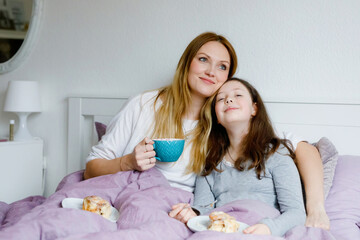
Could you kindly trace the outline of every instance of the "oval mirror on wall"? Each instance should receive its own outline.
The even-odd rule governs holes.
[[[4,73],[12,70],[19,66],[25,59],[33,47],[37,31],[39,27],[40,18],[43,0],[0,0],[0,73]]]

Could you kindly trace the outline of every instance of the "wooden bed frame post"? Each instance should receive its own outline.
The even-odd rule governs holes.
[[[82,144],[82,131],[83,127],[82,125],[84,121],[84,117],[81,113],[81,109],[82,99],[80,98],[69,98],[68,105],[68,143],[67,148],[68,146],[67,159],[67,174],[77,171],[82,168],[80,159],[82,158],[81,154],[81,150],[73,146],[76,146],[80,147]]]

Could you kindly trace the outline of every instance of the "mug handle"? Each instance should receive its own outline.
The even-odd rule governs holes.
[[[153,149],[155,152],[156,154],[155,147],[156,149],[156,145],[154,141],[153,148]],[[155,160],[156,158],[158,161],[162,161],[161,160],[159,157],[155,156]]]

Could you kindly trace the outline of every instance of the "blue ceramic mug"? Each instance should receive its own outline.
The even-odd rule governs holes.
[[[172,138],[164,139],[166,138],[162,139],[153,139],[154,142],[153,146],[156,153],[155,157],[158,161],[163,162],[174,162],[178,160],[182,153],[183,152],[185,140],[183,139],[178,139]]]

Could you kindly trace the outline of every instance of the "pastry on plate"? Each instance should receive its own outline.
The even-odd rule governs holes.
[[[231,216],[226,213],[219,211],[214,211],[216,212],[212,212],[209,216],[210,220],[210,224],[208,227],[209,230],[218,231],[222,232],[229,233],[237,232],[239,228],[240,225],[233,216]]]
[[[98,214],[104,217],[105,218],[109,219],[112,210],[109,202],[102,198],[97,196],[88,196],[83,199],[83,205],[82,209],[88,211]]]

